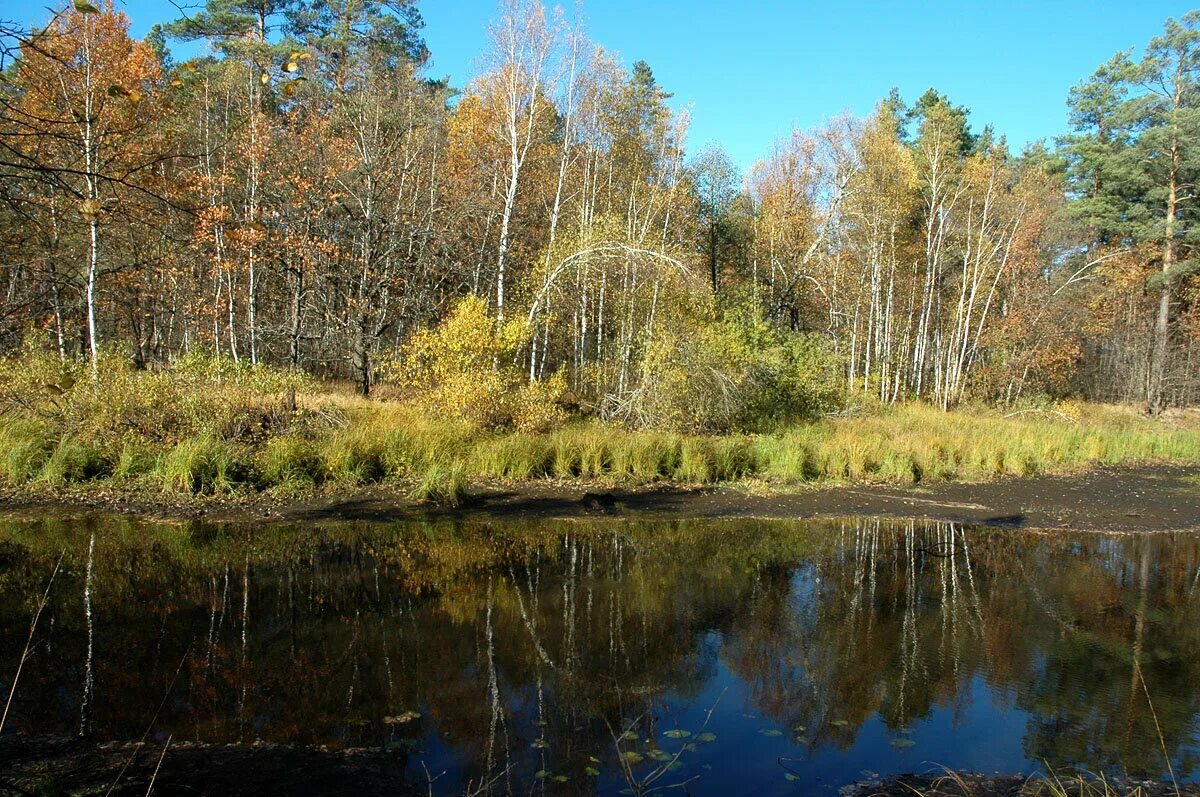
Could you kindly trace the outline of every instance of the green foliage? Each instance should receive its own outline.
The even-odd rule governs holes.
[[[763,429],[789,422],[816,419],[844,402],[844,383],[839,362],[825,340],[817,336],[791,333],[775,329],[753,311],[741,310],[727,313],[722,321],[685,318],[649,343],[641,364],[640,385],[630,401],[621,408],[620,415],[640,427],[706,433]]]

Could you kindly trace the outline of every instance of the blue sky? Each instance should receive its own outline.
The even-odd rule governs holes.
[[[1066,92],[1119,49],[1141,46],[1160,31],[1165,18],[1182,16],[1194,5],[1166,0],[1044,0],[1040,2],[892,1],[743,0],[738,2],[707,0],[586,0],[582,13],[590,38],[631,62],[645,59],[675,103],[692,111],[691,150],[718,141],[743,168],[767,154],[773,141],[795,126],[810,128],[844,111],[865,116],[893,85],[910,101],[931,86],[972,109],[972,123],[977,129],[990,122],[1017,149],[1036,139],[1066,132]],[[487,41],[486,25],[496,12],[496,0],[421,0],[426,39],[434,57],[429,71],[463,86],[473,74]],[[168,0],[116,0],[132,18],[135,36],[143,33],[154,22],[178,15]],[[19,0],[0,0],[0,17],[37,13]],[[574,0],[561,3],[573,15]]]

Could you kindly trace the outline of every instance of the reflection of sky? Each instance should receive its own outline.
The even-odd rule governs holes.
[[[695,536],[667,537],[668,528],[578,538],[579,565],[557,535],[544,538],[530,558],[417,597],[405,583],[420,567],[389,571],[382,536],[328,537],[306,549],[288,532],[256,562],[237,550],[199,559],[210,543],[196,536],[189,571],[157,545],[142,550],[143,566],[101,568],[96,630],[100,683],[97,726],[105,739],[137,738],[160,699],[131,693],[129,667],[145,667],[145,682],[165,690],[184,647],[211,636],[213,647],[174,688],[153,732],[217,742],[243,739],[407,751],[409,781],[425,791],[427,770],[436,794],[462,794],[487,761],[489,661],[493,660],[505,711],[497,731],[493,773],[510,764],[513,793],[525,793],[540,769],[551,793],[619,793],[625,786],[603,718],[654,710],[636,729],[655,728],[655,745],[669,753],[696,742],[655,786],[688,782],[690,794],[833,794],[846,783],[877,775],[937,773],[944,767],[983,774],[1032,772],[1045,766],[1112,770],[1124,754],[1130,766],[1153,769],[1162,760],[1141,690],[1129,697],[1132,642],[1139,612],[1146,611],[1143,663],[1181,780],[1196,778],[1200,724],[1193,654],[1200,537],[1050,539],[1016,533],[966,532],[962,546],[928,547],[962,532],[957,529],[877,526],[850,543],[833,528],[701,528]],[[80,666],[89,627],[81,619],[81,559],[61,572],[50,610],[48,663],[28,671],[14,727],[72,734],[79,725]],[[23,644],[28,620],[19,590],[0,589],[0,650]],[[664,737],[672,727],[715,735],[710,743]],[[114,537],[101,551],[118,564],[132,556]],[[456,531],[429,561],[463,551]],[[424,716],[400,722],[385,719],[412,709]],[[534,637],[549,651],[550,665],[534,653]],[[599,783],[582,771],[594,754]],[[645,777],[658,763],[636,764],[635,775]],[[422,531],[414,528],[411,550],[421,551]],[[48,573],[25,581],[39,592]],[[0,558],[0,579],[17,571]],[[643,737],[625,748],[648,752]],[[494,628],[495,658],[485,653]],[[159,607],[150,596],[173,595]]]
[[[671,727],[715,734],[716,741],[696,744],[679,759],[682,766],[654,781],[658,787],[687,782],[688,793],[702,795],[836,795],[848,782],[904,774],[940,774],[946,770],[989,775],[1042,773],[1047,765],[1073,770],[1080,762],[1048,762],[1028,758],[1025,743],[1033,716],[1020,708],[1013,687],[988,684],[987,673],[973,672],[949,704],[937,703],[927,716],[911,721],[905,729],[891,730],[877,712],[859,726],[837,728],[854,737],[848,747],[830,740],[810,741],[816,727],[799,732],[758,712],[753,685],[740,677],[723,655],[725,639],[721,632],[710,631],[694,642],[704,661],[713,661],[700,691],[692,697],[669,692],[653,720],[660,734]],[[570,776],[577,789],[584,781],[599,794],[619,794],[628,786],[620,774],[612,745],[595,751],[602,773],[596,781],[554,768],[556,757],[552,751],[515,750],[514,779],[519,783],[538,768]],[[453,784],[470,761],[434,730],[426,739],[422,757],[430,772]],[[818,597],[818,570],[809,563],[798,563],[791,577],[788,605],[794,619],[802,618]],[[508,716],[521,739],[537,738],[536,706],[508,695]],[[1044,673],[1046,658],[1040,650],[1030,659],[1030,681],[1041,680],[1032,673]],[[672,755],[687,741],[659,736],[656,745]],[[649,759],[634,767],[635,776],[645,777],[657,764]],[[1081,683],[1069,682],[1073,699],[1086,700]],[[1196,773],[1176,762],[1176,777],[1190,780]],[[823,707],[827,720],[839,720],[837,706]],[[1180,757],[1195,760],[1197,748],[1183,747]],[[645,738],[625,747],[645,751]],[[1099,546],[1110,555],[1116,548]],[[1192,727],[1200,728],[1200,715]]]

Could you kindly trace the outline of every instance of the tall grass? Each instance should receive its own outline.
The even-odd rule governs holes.
[[[38,412],[0,411],[0,483],[23,484],[40,481],[56,487],[109,478],[178,492],[211,494],[266,489],[295,493],[321,488],[392,482],[423,500],[459,501],[470,481],[582,480],[630,484],[661,482],[704,485],[752,479],[779,485],[869,483],[906,485],[953,480],[980,481],[1002,477],[1069,472],[1099,465],[1141,462],[1200,462],[1200,415],[1181,413],[1171,420],[1149,419],[1128,408],[1078,404],[1069,416],[1059,411],[1010,414],[985,406],[944,412],[924,404],[901,405],[858,416],[797,425],[772,434],[712,436],[629,430],[580,419],[548,433],[482,432],[465,422],[439,419],[400,402],[369,401],[335,394],[301,393],[298,407],[286,406],[251,373],[236,385],[237,400],[214,401],[207,416],[203,397],[220,388],[214,377],[187,376],[187,390],[160,374],[144,377],[171,406],[165,423],[140,418],[148,410],[136,387],[141,376],[123,374],[109,397],[104,386],[75,386],[71,413],[54,415],[50,398]]]

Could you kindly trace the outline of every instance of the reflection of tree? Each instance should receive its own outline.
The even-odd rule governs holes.
[[[1194,536],[1065,538],[1018,532],[966,532],[954,525],[868,521],[820,524],[683,522],[392,527],[347,524],[316,529],[147,526],[136,522],[62,523],[48,520],[0,526],[0,647],[20,650],[32,605],[62,549],[68,552],[40,635],[50,648],[24,676],[10,724],[25,731],[75,732],[80,719],[79,690],[90,644],[95,682],[87,725],[100,738],[136,739],[170,690],[154,728],[181,741],[281,741],[346,746],[442,745],[459,761],[463,781],[490,782],[501,792],[538,770],[579,773],[612,744],[609,729],[641,717],[640,737],[660,738],[667,699],[692,701],[713,678],[719,658],[748,684],[759,711],[799,730],[807,744],[849,745],[864,721],[876,713],[896,732],[936,709],[960,710],[970,681],[981,676],[1031,715],[1025,744],[1028,757],[1051,763],[1158,773],[1163,768],[1152,718],[1132,669],[1137,661],[1154,701],[1166,743],[1175,756],[1196,743],[1200,636],[1200,549]],[[93,531],[92,634],[80,609]]]

